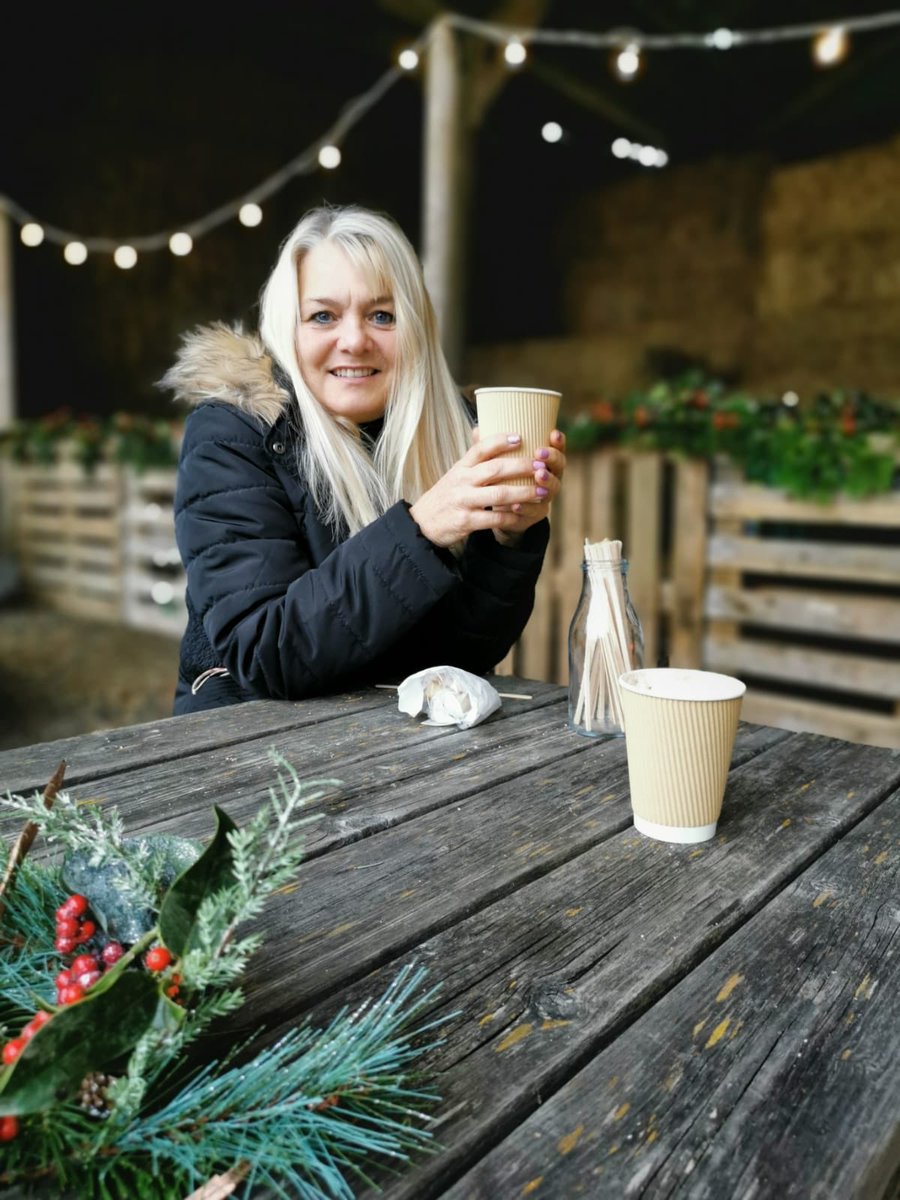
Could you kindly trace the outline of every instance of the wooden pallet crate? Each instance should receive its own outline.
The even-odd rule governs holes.
[[[69,456],[60,462],[52,465],[18,465],[6,473],[13,498],[10,521],[12,542],[27,590],[41,602],[79,616],[112,621],[121,619],[121,554],[119,532],[121,497],[121,477],[117,468],[102,464],[89,474]]]
[[[134,627],[180,636],[184,630],[187,618],[185,595],[186,580],[175,540],[174,525],[174,497],[176,478],[174,470],[156,470],[139,473],[128,467],[123,474],[123,503],[121,521],[123,576],[123,621]]]
[[[673,666],[696,667],[701,664],[708,463],[661,454],[603,449],[569,455],[564,487],[550,514],[553,532],[545,565],[538,584],[533,614],[519,642],[498,669],[502,672],[566,684],[568,680],[568,631],[581,590],[584,540],[620,539],[629,564],[628,589],[643,627],[645,665],[665,662]]]
[[[744,719],[892,747],[900,746],[900,492],[864,500],[840,499],[828,504],[801,502],[768,488],[745,484],[726,473],[711,488],[710,582],[706,602],[707,632],[704,645],[704,666],[739,676],[749,684],[743,710]]]

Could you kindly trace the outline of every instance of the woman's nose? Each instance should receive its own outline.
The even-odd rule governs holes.
[[[351,314],[347,314],[342,318],[339,334],[339,348],[354,352],[364,347],[368,338],[368,332],[364,320]]]

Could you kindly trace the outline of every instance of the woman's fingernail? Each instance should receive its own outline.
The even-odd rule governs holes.
[[[541,470],[537,477],[537,482],[542,484],[548,482],[550,477],[548,472],[545,470]]]
[[[536,457],[542,460],[546,461],[549,457],[550,453],[549,449],[542,448],[536,451]]]
[[[548,495],[548,489],[538,486],[536,489],[536,495],[540,497],[544,497]]]
[[[517,503],[512,506],[513,512],[520,514],[522,510],[522,505]]]
[[[508,434],[507,437],[507,442],[511,444],[518,444],[521,440],[520,435],[516,434]]]
[[[536,459],[533,463],[533,468],[535,472],[542,470],[544,467],[544,462]]]

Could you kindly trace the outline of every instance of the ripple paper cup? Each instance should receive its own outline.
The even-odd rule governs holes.
[[[624,720],[632,809],[635,828],[649,837],[668,842],[689,843],[704,841],[714,837],[721,809],[745,685],[731,676],[697,670],[663,668],[628,671],[619,677]]]
[[[522,439],[521,445],[506,452],[506,456],[532,457],[540,447],[549,447],[549,436],[556,424],[562,393],[543,389],[507,387],[490,387],[475,389],[479,434],[480,438],[501,434],[518,433]],[[530,474],[509,480],[511,484],[534,484],[534,475]]]

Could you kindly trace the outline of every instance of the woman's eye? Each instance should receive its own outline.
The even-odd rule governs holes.
[[[332,315],[326,311],[320,311],[311,315],[308,319],[310,322],[324,325],[330,323],[332,319]]]
[[[375,324],[380,326],[387,327],[392,326],[395,322],[395,315],[391,312],[384,310],[379,310],[372,314],[372,319]]]

